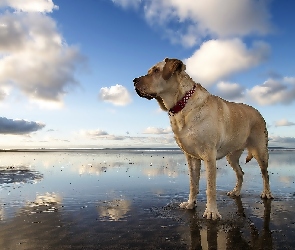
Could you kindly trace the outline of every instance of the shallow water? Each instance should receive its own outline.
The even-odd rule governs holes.
[[[262,180],[259,167],[254,159],[248,164],[240,163],[245,173],[241,198],[233,199],[226,196],[226,192],[235,186],[235,175],[224,159],[218,161],[217,183],[218,207],[223,219],[216,221],[209,221],[202,218],[206,202],[206,183],[204,166],[202,166],[200,185],[200,192],[196,209],[191,211],[184,210],[177,208],[180,202],[187,200],[189,189],[188,172],[184,156],[180,151],[170,150],[90,150],[66,152],[1,152],[0,161],[0,249],[165,249],[294,249],[295,245],[295,151],[270,151],[269,169],[271,186],[275,199],[271,201],[264,201],[259,198],[262,188]],[[241,162],[245,161],[246,155],[242,155]]]

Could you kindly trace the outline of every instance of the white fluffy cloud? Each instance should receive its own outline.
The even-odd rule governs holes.
[[[285,104],[289,104],[295,101],[295,83],[294,78],[290,77],[284,77],[286,78],[278,79],[269,79],[262,84],[260,85],[254,86],[252,89],[248,90],[248,95],[256,102],[261,105]]]
[[[217,91],[217,95],[228,100],[241,100],[244,96],[244,92],[245,88],[242,86],[236,83],[225,82],[221,81],[223,82],[219,82],[216,86]]]
[[[232,39],[228,40],[212,40],[204,42],[201,46],[191,57],[184,60],[186,64],[187,71],[194,79],[196,81],[208,86],[219,80],[221,80],[232,74],[249,68],[259,64],[267,58],[269,53],[269,46],[262,42],[258,42],[254,43],[252,48],[248,49],[246,45],[239,39]]]
[[[0,89],[0,101],[4,100],[5,99],[6,95],[4,91]]]
[[[242,86],[236,83],[226,82],[222,81],[216,84],[216,95],[229,100],[239,101],[243,101],[245,98],[253,101],[260,105],[290,104],[295,101],[295,77],[282,77],[284,78],[269,79],[262,84],[261,85],[257,85],[247,90]],[[284,119],[275,122],[275,126],[290,126],[295,124]]]
[[[172,131],[170,127],[169,127],[165,129],[163,128],[150,127],[146,128],[143,132],[143,134],[168,134],[172,133]]]
[[[1,0],[0,5],[0,7],[4,7],[8,6],[14,9],[19,11],[32,12],[52,12],[53,9],[58,9],[58,6],[54,5],[53,1],[51,0],[5,0]]]
[[[286,119],[281,119],[283,120],[276,121],[275,124],[276,127],[283,126],[294,126],[295,124],[294,122],[291,122]]]
[[[192,56],[184,60],[187,66],[187,71],[194,79],[207,87],[220,81],[226,81],[229,76],[256,66],[268,59],[270,49],[269,45],[261,41],[256,41],[250,46],[243,42],[241,38],[251,35],[265,35],[272,32],[272,25],[270,19],[270,15],[269,0],[263,0],[259,1],[255,0],[226,0],[222,1],[218,0],[197,1],[183,0],[111,0],[115,3],[125,7],[137,6],[142,8],[147,22],[160,31],[163,36],[169,38],[172,43],[179,43],[186,47],[191,47],[201,44],[200,48],[195,51]],[[225,98],[239,96],[243,95],[241,87],[232,85],[230,87],[230,93],[226,93],[224,88],[230,86],[220,85],[217,88]]]
[[[145,17],[148,22],[156,27],[162,27],[167,36],[174,42],[179,42],[186,46],[192,46],[197,44],[203,38],[208,36],[216,38],[234,37],[239,36],[239,37],[251,34],[258,34],[263,35],[271,31],[269,8],[269,1],[265,0],[260,1],[252,0],[226,0],[222,1],[218,0],[196,1],[186,0],[111,0],[115,3],[119,3],[122,7],[135,6],[139,6],[140,1],[145,14]]]
[[[29,121],[18,119],[9,119],[4,117],[0,117],[0,134],[4,134],[21,135],[27,134],[40,130],[44,127],[45,127],[45,124],[39,122]]]
[[[15,12],[6,11],[0,15],[0,86],[13,86],[19,89],[24,94],[31,99],[36,100],[62,102],[62,97],[68,91],[70,87],[78,83],[74,76],[76,68],[83,62],[83,58],[76,47],[67,45],[58,30],[55,22],[52,18],[41,12],[49,12],[56,8],[51,1],[42,0],[38,1],[28,0],[24,5],[24,1],[12,0],[1,2],[1,6],[8,6],[17,10],[23,10]],[[32,10],[36,7],[36,11]]]
[[[10,88],[5,86],[1,86],[0,84],[0,101],[4,100],[6,98],[10,91]]]
[[[117,106],[124,106],[128,104],[132,101],[131,96],[127,89],[124,86],[116,84],[115,86],[101,88],[100,92],[99,93],[99,99],[100,99],[106,102],[109,102]]]
[[[223,81],[217,83],[216,88],[215,94],[221,97],[229,100],[240,101],[244,101],[244,99],[252,100],[253,101],[260,105],[290,104],[295,100],[295,77],[282,77],[284,78],[269,79],[262,84],[254,86],[250,89],[246,89],[242,86],[236,83],[232,83]],[[284,119],[275,122],[275,126],[290,126],[295,124]]]
[[[173,19],[179,20],[179,22],[189,21],[196,26],[196,29],[212,34],[215,34],[219,36],[228,36],[245,35],[253,32],[256,33],[260,33],[264,34],[269,31],[269,21],[270,17],[268,10],[267,1],[243,0],[238,1],[234,0],[226,0],[222,1],[216,0],[199,1],[183,0],[152,0],[150,1],[145,1],[145,9],[147,18],[155,20],[156,19],[170,21]]]
[[[112,0],[124,7],[132,6],[136,1],[136,5],[142,7],[147,21],[150,24],[171,40],[172,43],[180,43],[187,48],[201,44],[200,48],[196,50],[192,56],[184,60],[187,65],[187,72],[198,82],[206,86],[210,86],[218,81],[224,81],[233,74],[254,67],[267,60],[271,48],[265,43],[261,41],[254,42],[251,47],[242,41],[243,37],[251,35],[264,35],[272,32],[272,25],[270,21],[270,17],[269,0],[263,0],[259,1],[255,0],[226,0],[222,1],[218,0],[197,1],[185,0]],[[216,86],[222,91],[223,86]]]

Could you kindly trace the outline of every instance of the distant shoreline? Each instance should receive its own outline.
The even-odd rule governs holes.
[[[72,152],[101,151],[152,151],[182,151],[178,148],[33,148],[29,149],[0,149],[0,152]]]
[[[15,149],[0,149],[0,152],[86,152],[93,151],[91,152],[100,151],[137,151],[154,152],[169,151],[173,151],[177,152],[177,151],[181,152],[181,148],[150,148],[146,147],[148,148],[35,148],[21,149],[23,148]],[[271,151],[295,151],[295,148],[277,147],[269,147],[268,150]]]

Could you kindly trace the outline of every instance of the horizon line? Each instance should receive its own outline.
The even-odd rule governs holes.
[[[177,150],[181,151],[182,150],[178,147],[47,147],[49,148],[41,147],[34,147],[29,148],[4,148],[0,149],[0,152],[49,152],[76,151],[93,151],[114,150],[151,150],[155,150],[159,151],[164,150]],[[283,147],[269,146],[268,149],[269,151],[276,150],[295,150],[295,148],[293,147]]]

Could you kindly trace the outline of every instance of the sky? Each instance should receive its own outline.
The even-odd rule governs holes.
[[[180,59],[186,64],[187,72],[196,82],[200,83],[211,93],[231,101],[242,102],[253,106],[260,111],[266,121],[269,133],[269,146],[295,147],[295,34],[294,30],[295,18],[294,12],[295,2],[291,0],[206,0],[77,0],[73,1],[61,0],[0,0],[0,148],[64,148],[89,147],[93,148],[116,147],[176,147],[171,129],[167,112],[161,111],[156,101],[141,98],[135,93],[132,80],[136,77],[144,75],[151,66],[167,57]]]

